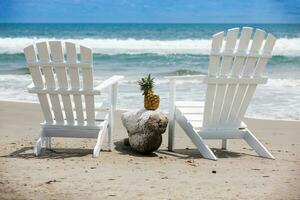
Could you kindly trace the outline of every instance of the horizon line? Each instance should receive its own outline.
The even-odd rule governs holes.
[[[300,23],[298,22],[291,22],[287,23],[283,22],[1,22],[0,20],[0,24],[273,24],[292,25],[300,25]]]

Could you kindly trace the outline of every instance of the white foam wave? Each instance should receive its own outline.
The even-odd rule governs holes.
[[[172,40],[168,40],[128,39],[108,39],[94,38],[72,39],[48,38],[33,38],[22,37],[18,38],[0,38],[0,54],[6,53],[9,54],[22,53],[24,47],[36,42],[48,40],[60,40],[74,42],[92,48],[94,53],[111,54],[124,54],[122,53],[131,54],[151,53],[164,54],[200,54],[205,55],[209,54],[211,45],[211,40],[207,39],[190,39]],[[276,43],[274,50],[274,55],[291,56],[300,56],[300,38],[279,38]]]
[[[266,86],[273,87],[300,87],[300,79],[269,79]]]

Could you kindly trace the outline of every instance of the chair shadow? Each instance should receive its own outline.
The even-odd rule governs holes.
[[[176,149],[172,152],[171,152],[167,150],[159,150],[158,153],[170,156],[173,156],[182,159],[189,159],[194,158],[192,159],[201,158],[205,158],[199,153],[198,149]],[[235,152],[230,151],[221,149],[211,148],[211,149],[218,159],[219,158],[236,158],[246,156],[260,157],[255,155],[250,154]]]
[[[119,141],[118,141],[114,143],[115,145],[115,150],[119,152],[120,154],[125,155],[129,155],[139,157],[157,157],[158,155],[156,153],[142,154],[134,150],[129,146],[126,146],[123,141],[123,140]]]
[[[33,147],[24,147],[20,149],[13,152],[8,155],[1,156],[1,157],[12,158],[17,158],[30,159],[34,158],[45,159],[62,159],[76,157],[83,157],[87,155],[93,155],[93,149],[72,148],[57,148],[47,149],[43,148],[41,151],[40,156],[36,157],[33,152]]]
[[[163,154],[167,156],[178,157],[176,158],[183,159],[193,159],[202,158],[203,160],[203,156],[199,153],[198,149],[176,149],[172,152],[171,152],[167,150],[160,149],[153,153],[149,154],[141,154],[132,149],[130,146],[126,146],[123,141],[123,140],[114,143],[115,145],[115,150],[125,155],[125,154],[138,157],[156,157],[160,155],[158,154]],[[258,156],[244,153],[234,152],[226,150],[214,148],[210,148],[216,156],[218,158],[236,158],[246,156],[260,157]]]

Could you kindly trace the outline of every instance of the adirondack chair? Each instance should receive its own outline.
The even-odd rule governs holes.
[[[94,88],[93,83],[92,50],[86,47],[80,45],[80,60],[77,60],[77,53],[76,45],[69,42],[63,43],[60,41],[52,41],[48,42],[42,42],[26,47],[24,51],[27,63],[32,77],[33,83],[28,86],[29,93],[36,93],[38,97],[45,120],[41,125],[40,136],[36,143],[34,150],[35,156],[39,155],[43,144],[46,144],[46,148],[51,148],[51,137],[58,137],[85,138],[96,138],[97,140],[93,153],[94,158],[98,156],[100,151],[103,139],[108,127],[108,132],[109,150],[113,149],[112,148],[113,119],[116,106],[117,84],[124,77],[120,76],[113,76]],[[95,106],[95,95],[99,95],[102,90],[110,86],[110,105],[108,109],[104,110]],[[98,114],[101,112],[106,116],[102,119],[97,119]],[[64,57],[66,53],[66,60]],[[64,48],[66,52],[63,52]]]
[[[208,146],[204,143],[204,139],[213,139],[222,140],[222,149],[227,149],[227,139],[243,139],[255,150],[257,154],[263,157],[274,159],[271,154],[247,127],[247,125],[242,121],[258,84],[265,84],[267,81],[267,77],[263,76],[266,64],[270,58],[276,39],[272,34],[266,34],[263,30],[257,29],[253,35],[253,28],[245,27],[240,32],[239,28],[229,29],[225,37],[223,31],[214,35],[212,41],[212,46],[207,76],[196,76],[196,78],[203,78],[203,81],[207,86],[205,102],[176,101],[176,79],[180,77],[168,77],[170,81],[169,133],[168,144],[168,149],[173,152],[174,144],[175,120],[177,122],[196,146],[203,157],[208,159],[217,160],[217,158]],[[183,77],[190,78],[193,76]]]

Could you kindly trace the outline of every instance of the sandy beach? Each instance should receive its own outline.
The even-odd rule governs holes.
[[[92,158],[92,150],[96,141],[85,139],[53,139],[53,151],[42,151],[40,159],[33,156],[33,146],[37,138],[39,127],[43,119],[39,104],[10,102],[0,101],[0,199],[300,199],[300,121],[291,121],[244,119],[249,127],[266,146],[276,158],[275,160],[260,158],[242,141],[230,140],[228,151],[220,151],[220,141],[206,141],[219,157],[218,161],[212,161],[203,159],[194,146],[184,134],[181,129],[177,128],[175,146],[175,152],[167,152],[167,133],[165,133],[163,143],[160,150],[148,156],[142,156],[131,151],[129,147],[124,146],[122,140],[128,135],[120,122],[120,111],[116,116],[116,127],[114,137],[114,148],[112,152],[107,152],[107,144],[105,140],[99,158]]]

